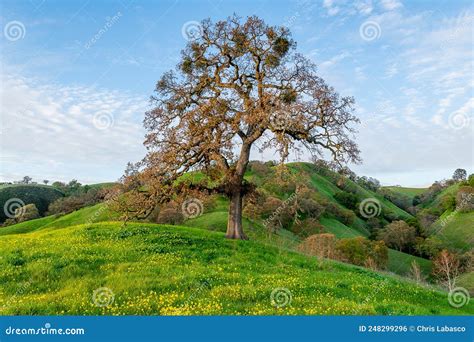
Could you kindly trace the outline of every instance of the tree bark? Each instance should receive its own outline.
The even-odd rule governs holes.
[[[228,217],[228,222],[227,227],[226,238],[233,239],[237,239],[246,240],[249,238],[245,234],[243,230],[242,223],[242,195],[240,189],[233,193],[230,199],[230,203]]]

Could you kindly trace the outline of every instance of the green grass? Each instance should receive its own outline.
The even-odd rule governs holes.
[[[411,198],[412,199],[417,195],[419,195],[429,189],[425,188],[411,188],[407,187],[391,186],[387,186],[383,188],[385,188],[390,190],[396,193],[399,193],[407,196]]]
[[[433,230],[439,238],[445,242],[446,244],[454,249],[458,249],[466,251],[473,248],[474,238],[474,211],[468,212],[467,213],[446,211],[433,226]]]
[[[350,238],[359,236],[363,236],[360,232],[352,228],[345,225],[339,221],[335,220],[337,219],[327,218],[324,217],[320,219],[320,223],[324,226],[326,231],[329,233],[333,234],[338,238]]]
[[[4,315],[99,315],[104,314],[135,315],[242,314],[246,315],[301,314],[370,314],[392,315],[474,314],[474,302],[456,310],[448,304],[447,294],[393,277],[380,274],[361,268],[332,261],[322,261],[252,241],[225,240],[222,232],[214,232],[193,228],[135,223],[122,227],[121,223],[108,222],[74,226],[56,230],[42,229],[24,234],[0,236],[0,306]],[[103,307],[95,306],[92,299],[94,290],[105,287],[114,293],[113,304]],[[271,304],[271,292],[279,288],[285,288],[291,293],[292,302],[278,309]]]
[[[474,295],[474,271],[467,273],[462,275],[459,279],[457,285],[465,288],[471,293],[471,297],[473,297]]]
[[[63,216],[53,215],[5,227],[0,227],[0,235],[19,234],[26,233],[42,229],[52,229],[63,228],[74,225],[105,221],[116,219],[118,219],[118,214],[111,211],[105,203],[101,203],[96,205],[84,208]]]
[[[389,257],[388,270],[401,275],[408,276],[410,272],[412,263],[415,260],[420,267],[423,274],[426,276],[430,275],[431,271],[432,264],[430,260],[415,256],[395,250],[389,248]]]

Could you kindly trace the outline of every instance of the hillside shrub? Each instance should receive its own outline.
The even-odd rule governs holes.
[[[382,269],[386,268],[388,261],[388,249],[383,241],[372,241],[362,237],[356,237],[354,238],[339,239],[336,243],[337,258],[342,261],[361,266],[368,266],[372,268]]]
[[[339,203],[343,205],[347,208],[353,210],[357,208],[358,198],[355,194],[348,192],[344,192],[340,191],[342,192],[337,192],[334,196],[334,197]]]
[[[336,204],[332,202],[328,202],[326,205],[325,212],[326,212],[341,222],[346,225],[350,225],[354,222],[356,215],[350,210],[342,208]]]
[[[383,240],[388,246],[396,249],[400,251],[407,249],[411,247],[415,244],[416,235],[416,228],[409,225],[404,221],[395,221],[387,225],[384,229],[380,230],[379,235],[379,239]]]
[[[81,193],[67,197],[63,197],[58,199],[50,204],[48,210],[48,215],[59,214],[64,215],[80,209],[84,207],[96,204],[104,200],[109,190],[107,189],[100,189],[92,188],[85,193]]]
[[[336,240],[335,235],[327,233],[323,233],[321,234],[315,234],[310,236],[303,241],[297,248],[300,251],[306,254],[316,256],[323,258],[335,259],[335,250]]]
[[[456,196],[456,201],[455,199],[457,209],[462,212],[468,212],[474,210],[474,187],[470,186],[463,186],[459,188],[459,189]]]

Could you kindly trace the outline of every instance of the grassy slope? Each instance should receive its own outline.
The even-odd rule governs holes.
[[[468,212],[469,213],[453,212],[447,209],[433,226],[433,229],[437,236],[449,245],[456,249],[458,249],[466,251],[473,248],[474,240],[474,211]],[[427,208],[439,205],[445,195],[450,194],[455,196],[459,188],[459,183],[456,183],[445,189],[439,194],[429,203],[426,204],[422,207]]]
[[[464,250],[466,251],[473,248],[474,240],[474,211],[465,213],[446,211],[434,225],[434,228],[438,237],[446,243],[454,248]]]
[[[20,223],[15,225],[4,227],[0,227],[0,235],[18,234],[25,233],[42,229],[51,229],[64,228],[69,226],[87,223],[98,222],[116,219],[119,218],[117,214],[110,211],[106,204],[101,203],[96,205],[84,208],[63,216],[58,216],[54,215]]]
[[[427,190],[427,188],[411,188],[407,187],[391,186],[387,186],[383,188],[386,188],[396,193],[400,193],[401,194],[409,197],[412,199],[417,195],[421,194]]]
[[[474,314],[474,302],[457,310],[449,306],[446,294],[364,269],[331,261],[322,261],[254,242],[225,240],[222,233],[183,227],[133,223],[124,228],[120,223],[109,222],[75,226],[54,230],[42,229],[25,234],[16,234],[0,237],[0,307],[4,307],[1,314],[72,314],[157,314],[161,315],[184,314],[424,314]],[[113,291],[116,300],[110,307],[96,307],[91,299],[94,290],[104,286]],[[270,298],[273,290],[282,287],[291,291],[292,303],[279,309],[272,306]]]

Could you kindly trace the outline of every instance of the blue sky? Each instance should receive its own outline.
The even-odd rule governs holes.
[[[407,186],[426,186],[437,180],[450,177],[455,168],[462,167],[473,173],[473,111],[474,107],[473,52],[474,7],[471,1],[328,0],[320,1],[226,1],[222,0],[192,1],[62,1],[32,0],[28,1],[2,1],[0,16],[2,35],[0,39],[1,157],[0,181],[13,181],[30,174],[35,180],[68,180],[75,178],[85,183],[115,180],[120,177],[127,161],[138,161],[144,156],[142,119],[155,84],[162,73],[174,67],[186,42],[186,32],[204,18],[219,20],[235,13],[241,16],[258,15],[270,24],[288,26],[298,44],[298,51],[312,59],[318,66],[320,75],[343,95],[353,95],[357,103],[357,115],[361,120],[356,138],[362,151],[363,165],[351,166],[358,174],[376,177],[384,184],[399,184]],[[253,159],[276,159],[271,150],[262,155],[254,152]],[[305,155],[291,158],[305,160]]]

